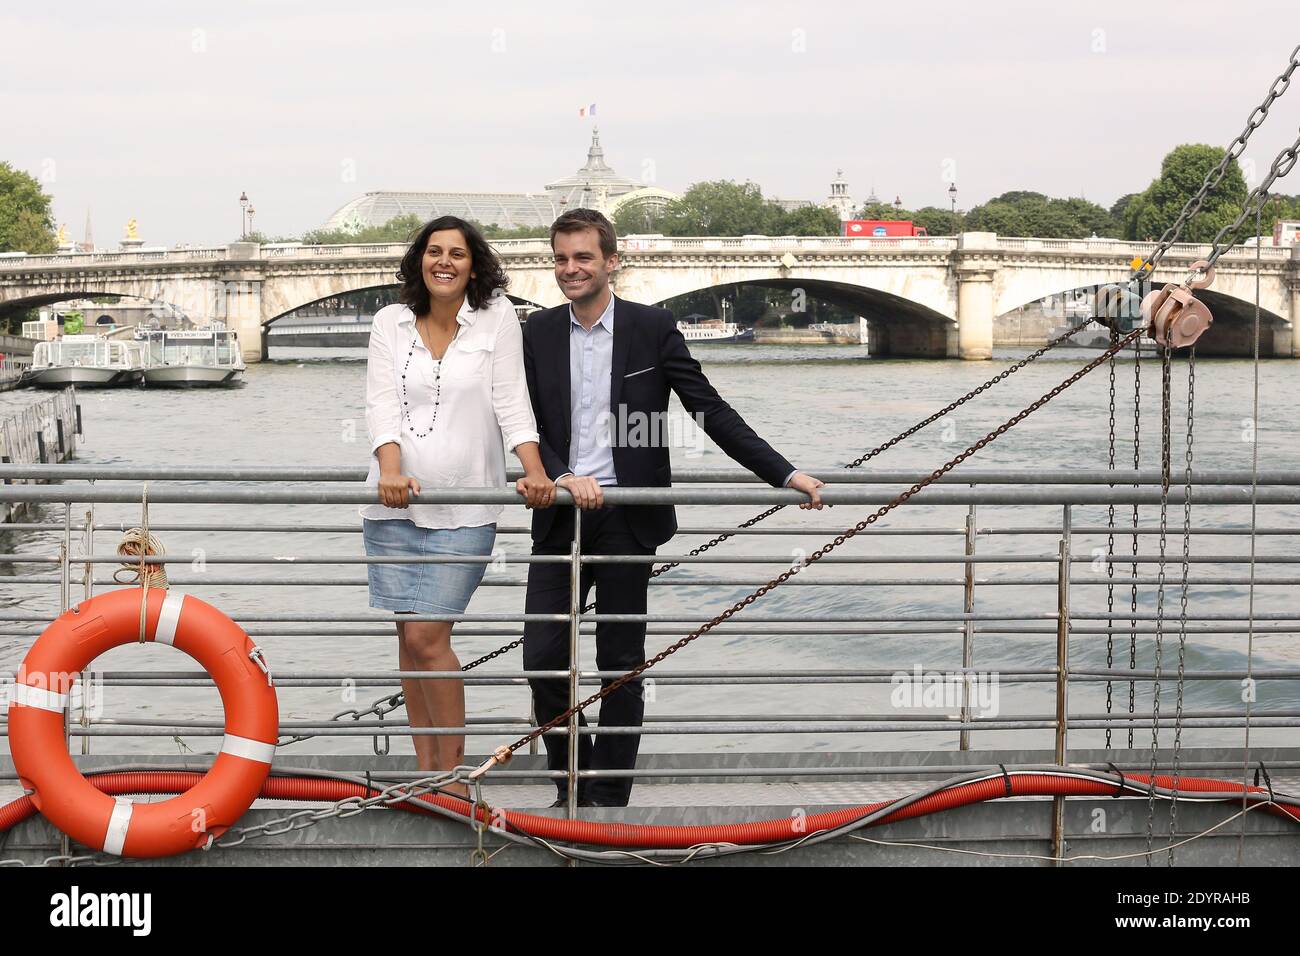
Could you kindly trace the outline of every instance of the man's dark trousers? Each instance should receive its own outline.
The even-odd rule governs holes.
[[[591,587],[596,584],[596,614],[646,614],[650,562],[584,564],[581,570],[579,608],[586,605]],[[654,555],[655,549],[642,546],[630,531],[624,507],[610,506],[581,512],[581,547],[584,554]],[[596,666],[601,671],[628,671],[645,660],[645,623],[598,623],[596,627]],[[566,670],[570,664],[569,623],[565,622],[529,623],[524,628],[523,663],[526,670]],[[525,611],[529,614],[568,613],[570,606],[570,564],[530,564]],[[594,734],[579,734],[579,769],[634,769],[639,745],[638,734]],[[626,684],[600,702],[599,727],[640,727],[644,712],[641,680]],[[568,679],[531,679],[536,715],[540,726],[569,708]],[[627,806],[633,781],[629,778],[585,780],[579,789],[579,798],[610,806]],[[562,507],[545,539],[534,545],[533,554],[569,554],[573,535],[573,507]],[[550,770],[568,770],[569,737],[549,733],[543,737]],[[556,779],[561,798],[567,796],[567,782]],[[580,726],[587,726],[584,716],[579,714]],[[580,699],[591,695],[583,688]]]

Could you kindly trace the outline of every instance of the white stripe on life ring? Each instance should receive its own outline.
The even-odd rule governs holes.
[[[169,590],[162,605],[154,637],[155,642],[173,646],[185,594]]]
[[[114,798],[115,804],[108,825],[103,845],[103,851],[107,853],[121,856],[133,811],[133,807],[129,798],[119,796]]]
[[[68,701],[68,695],[20,683],[15,683],[11,702],[25,706],[42,709],[60,714],[67,709]]]
[[[236,756],[267,764],[271,764],[277,745],[234,735],[226,733],[220,751]]]

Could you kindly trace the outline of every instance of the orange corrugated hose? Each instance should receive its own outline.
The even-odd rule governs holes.
[[[571,820],[505,810],[495,811],[511,830],[544,839],[616,848],[679,849],[710,843],[761,845],[782,842],[841,826],[889,805],[892,801],[881,802],[814,814],[797,820],[789,817],[743,823],[703,826],[662,826]],[[1112,796],[1117,792],[1115,783],[1040,773],[1011,772],[1008,777],[954,785],[883,817],[873,825],[922,816],[962,806],[1008,796],[1006,781],[1010,780],[1010,796]],[[96,788],[109,795],[183,793],[204,776],[198,772],[139,771],[91,774],[87,777]],[[334,801],[355,797],[366,798],[379,794],[379,789],[347,781],[309,777],[269,777],[260,794],[261,798],[318,801]],[[434,794],[391,805],[412,812],[432,814],[431,803],[470,819],[470,806],[460,799]],[[1242,784],[1205,778],[1180,777],[1177,784],[1180,793],[1243,791]],[[38,813],[29,796],[0,807],[0,833]],[[1300,808],[1275,803],[1269,809],[1300,823]],[[1133,785],[1146,786],[1150,777],[1135,773],[1124,778]],[[1171,776],[1156,775],[1156,786],[1171,789],[1175,783]],[[1264,788],[1246,787],[1246,793],[1268,794]]]

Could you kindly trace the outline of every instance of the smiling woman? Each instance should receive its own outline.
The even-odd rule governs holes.
[[[366,415],[373,456],[367,483],[376,489],[378,503],[361,507],[366,551],[370,557],[401,558],[453,555],[482,558],[491,554],[500,506],[410,504],[423,487],[499,487],[505,483],[504,445],[515,451],[526,473],[515,486],[530,508],[550,506],[556,489],[541,465],[536,426],[525,381],[521,331],[513,307],[503,292],[507,279],[494,252],[473,225],[452,216],[428,222],[416,236],[401,262],[399,303],[384,308],[374,317],[368,350]],[[368,565],[369,604],[396,612],[446,616],[463,614],[484,573],[484,561],[464,563],[378,563]],[[396,623],[401,670],[458,671],[461,665],[451,647],[451,621],[415,621]],[[402,680],[412,727],[464,727],[464,691],[460,680]],[[413,738],[420,770],[452,770],[463,761],[464,736],[417,735]]]

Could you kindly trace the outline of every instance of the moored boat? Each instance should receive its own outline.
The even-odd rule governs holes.
[[[144,329],[137,332],[137,340],[143,344],[145,360],[143,374],[146,387],[201,387],[230,386],[242,383],[246,365],[241,355],[236,334],[221,323],[213,323],[196,329]]]
[[[35,344],[27,382],[37,387],[60,388],[69,385],[84,387],[108,387],[137,384],[141,381],[143,366],[142,350],[137,343],[120,341],[93,334],[74,334]]]
[[[696,321],[677,321],[677,327],[687,342],[713,341],[721,342],[742,340],[745,336],[737,324],[716,319],[703,319]],[[750,339],[753,335],[752,330],[747,330]]]

